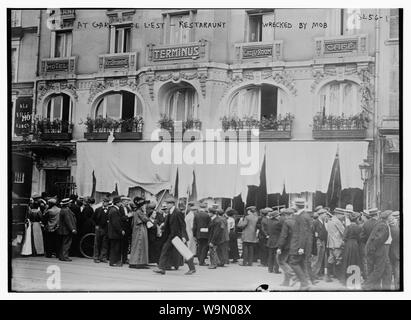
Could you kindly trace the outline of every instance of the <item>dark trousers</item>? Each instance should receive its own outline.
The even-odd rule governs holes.
[[[111,239],[109,240],[110,244],[110,252],[109,257],[110,265],[113,264],[119,264],[122,262],[121,259],[122,258],[121,245],[122,239]]]
[[[164,270],[169,266],[169,261],[171,261],[173,257],[172,256],[177,253],[175,253],[175,249],[172,243],[171,244],[171,240],[167,240],[164,244],[162,248],[159,261],[158,268]],[[192,257],[191,259],[186,261],[187,264],[190,270],[195,270],[194,262]]]
[[[229,239],[230,237],[229,244],[229,258],[234,260],[235,262],[238,258],[239,260],[239,255],[237,239],[237,235],[234,230],[231,230],[229,234]]]
[[[128,259],[129,248],[131,241],[131,235],[126,233],[122,239],[121,248],[122,263],[126,263]]]
[[[57,258],[59,251],[59,246],[58,248],[59,241],[57,231],[50,232],[46,231],[44,233],[45,257],[51,257],[53,253],[54,254],[55,254]]]
[[[268,260],[267,262],[268,266],[268,270],[269,272],[273,272],[274,271],[278,273],[279,271],[279,266],[276,257],[276,252],[277,248],[267,248],[268,252]]]
[[[208,245],[208,239],[198,239],[197,242],[198,245],[197,250],[197,255],[198,261],[200,264],[204,264],[204,261],[207,257]]]
[[[65,259],[69,258],[69,253],[70,247],[72,243],[72,235],[70,234],[66,235],[61,235],[60,238],[60,245],[59,258],[61,259]]]
[[[221,263],[218,254],[218,246],[217,246],[213,245],[215,246],[210,247],[210,267],[216,267]]]
[[[363,288],[366,290],[391,290],[392,272],[389,256],[389,245],[384,245],[383,249],[381,253],[382,254],[369,256],[368,257],[372,267],[372,272],[368,274],[367,280],[365,282]]]
[[[243,242],[243,251],[242,255],[243,259],[243,264],[246,265],[252,266],[252,265],[254,258],[254,245],[256,244],[249,242]]]
[[[290,255],[289,262],[290,265],[293,270],[300,281],[301,285],[301,287],[307,287],[308,285],[307,275],[305,270],[306,266],[306,259],[304,254],[300,255]]]
[[[268,249],[266,245],[266,241],[267,242],[265,239],[261,239],[259,242],[259,249],[260,263],[264,266],[266,266],[268,262]]]
[[[400,260],[395,258],[390,258],[391,266],[394,278],[394,286],[395,290],[399,290],[400,286]]]
[[[109,243],[107,233],[104,229],[100,228],[96,228],[95,232],[94,245],[94,251],[93,258],[96,260],[105,260],[107,259],[107,255]]]

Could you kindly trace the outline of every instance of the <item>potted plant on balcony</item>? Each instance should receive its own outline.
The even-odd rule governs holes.
[[[41,140],[54,141],[66,141],[72,139],[72,134],[73,124],[69,121],[57,119],[51,120],[48,118],[36,118],[34,126],[36,134],[38,135]]]
[[[166,139],[168,138],[172,139],[174,135],[174,120],[170,118],[167,114],[161,114],[158,122],[160,129],[162,129],[159,135],[160,140]],[[168,131],[168,134],[165,134],[164,131]]]
[[[273,114],[268,117],[263,117],[260,123],[260,138],[265,139],[291,139],[291,131],[292,123],[294,119],[294,115],[287,113],[283,117],[280,113],[276,118]]]
[[[141,140],[142,138],[142,134],[144,122],[142,117],[140,116],[139,116],[131,118],[120,121],[120,126],[121,130],[119,131],[118,132],[116,127],[116,132],[114,132],[114,137],[119,140]]]
[[[104,118],[101,116],[99,116],[94,119],[90,118],[92,117],[87,117],[86,121],[84,123],[80,121],[80,124],[84,124],[86,126],[86,130],[87,130],[84,134],[84,138],[88,139],[89,140],[107,140],[109,135],[109,131],[112,129],[112,125],[111,120],[113,119],[108,118]]]
[[[202,122],[199,119],[195,118],[188,118],[187,120],[183,122],[183,139],[184,141],[188,141],[199,140],[201,134],[200,134]]]

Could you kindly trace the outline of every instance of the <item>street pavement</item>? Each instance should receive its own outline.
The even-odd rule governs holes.
[[[111,267],[105,263],[95,263],[89,259],[74,257],[72,262],[62,262],[55,258],[35,257],[26,257],[24,258],[13,258],[12,263],[11,277],[12,290],[25,292],[36,291],[129,291],[137,292],[160,291],[174,292],[189,291],[255,291],[261,284],[267,284],[270,291],[298,291],[299,283],[292,287],[284,287],[280,286],[283,279],[283,274],[268,273],[267,268],[258,266],[258,262],[252,267],[244,267],[237,264],[233,264],[213,270],[209,269],[205,266],[196,266],[198,272],[189,276],[184,274],[188,269],[186,264],[176,271],[167,271],[166,275],[154,274],[155,265],[150,265],[150,269],[130,269],[127,264],[122,267]],[[321,281],[316,285],[311,287],[313,291],[328,291],[345,290],[337,281],[329,283]],[[50,283],[53,285],[60,275],[61,284],[60,288],[53,287],[49,289]]]

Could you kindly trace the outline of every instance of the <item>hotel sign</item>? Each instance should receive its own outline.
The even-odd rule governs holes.
[[[29,134],[31,129],[32,111],[33,102],[32,98],[25,97],[23,98],[19,98],[16,100],[15,111],[15,120],[14,131],[16,135],[20,135]]]
[[[262,58],[271,57],[273,54],[273,48],[272,44],[267,46],[257,46],[259,47],[253,46],[246,46],[242,47],[242,57],[243,59]]]
[[[175,47],[152,49],[152,61],[165,61],[169,60],[192,59],[196,59],[200,58],[200,43],[195,45],[190,45]]]
[[[344,39],[340,40],[325,40],[324,43],[324,54],[343,53],[347,53],[357,51],[358,47],[358,40],[356,39]]]
[[[45,72],[68,72],[69,70],[69,63],[68,58],[67,60],[53,61],[47,61],[45,64]]]

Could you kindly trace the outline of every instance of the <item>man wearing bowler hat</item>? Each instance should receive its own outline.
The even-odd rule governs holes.
[[[210,218],[207,212],[207,203],[201,203],[198,212],[194,217],[193,228],[193,234],[197,241],[198,246],[197,249],[197,256],[200,266],[205,266],[205,259],[207,258],[209,230]]]
[[[115,267],[122,267],[122,243],[125,232],[123,227],[122,218],[120,213],[120,209],[121,197],[117,196],[113,198],[113,205],[109,208],[108,215],[108,236],[110,243],[110,256],[109,258],[110,266]]]
[[[58,233],[60,209],[57,205],[57,199],[55,197],[48,199],[48,207],[44,214],[43,221],[45,228],[44,236],[45,248],[45,255],[47,258],[51,258],[53,254],[58,255]]]
[[[372,209],[362,211],[367,219],[364,223],[360,235],[360,251],[363,258],[364,272],[363,276],[365,280],[368,276],[368,274],[372,272],[372,262],[367,260],[365,252],[365,246],[372,231],[378,221],[379,210],[376,208],[370,208]]]
[[[179,254],[172,243],[172,239],[177,236],[184,242],[186,242],[188,238],[186,230],[186,226],[183,213],[176,208],[175,203],[175,199],[172,197],[170,197],[165,200],[169,212],[164,223],[164,234],[165,242],[162,248],[158,265],[158,268],[154,272],[161,274],[166,274],[166,269],[172,257],[177,254],[179,257]],[[196,272],[192,256],[192,258],[186,261],[189,267],[189,271],[184,274],[190,275]]]
[[[108,206],[110,199],[106,197],[102,202],[102,206],[96,209],[92,217],[95,224],[95,228],[94,251],[94,262],[98,263],[99,262],[107,262],[107,255],[109,242],[108,237]]]

